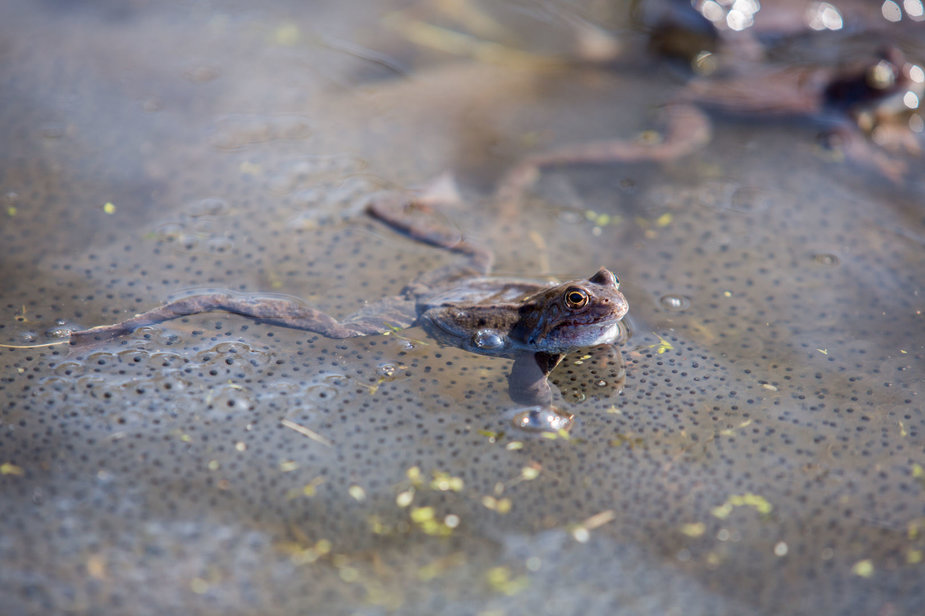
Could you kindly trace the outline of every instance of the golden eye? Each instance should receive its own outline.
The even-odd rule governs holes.
[[[569,288],[565,293],[564,297],[566,305],[570,309],[578,309],[583,307],[588,303],[589,299],[587,292],[579,288]]]

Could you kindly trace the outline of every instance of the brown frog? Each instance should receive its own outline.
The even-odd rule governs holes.
[[[880,3],[867,0],[835,0],[831,3],[814,0],[776,0],[772,2],[732,2],[708,0],[634,0],[632,13],[639,27],[649,33],[650,47],[658,53],[691,61],[702,52],[718,52],[731,59],[759,59],[773,53],[773,47],[783,40],[812,36],[822,31],[873,34],[893,38],[904,27],[894,22],[901,21],[899,14],[889,20]],[[916,27],[911,15],[904,25],[909,28]]]
[[[762,117],[811,117],[824,126],[827,144],[837,146],[850,159],[871,166],[892,180],[898,181],[907,173],[905,164],[889,154],[888,150],[903,150],[914,155],[920,152],[917,130],[923,124],[918,108],[925,89],[925,72],[917,65],[907,62],[897,47],[886,47],[868,62],[840,68],[814,67],[783,68],[747,62],[742,63],[729,75],[698,78],[691,81],[663,111],[664,131],[660,139],[646,141],[610,140],[562,146],[547,152],[531,155],[507,172],[496,190],[500,203],[508,209],[517,204],[543,168],[562,165],[652,161],[663,162],[691,154],[710,141],[710,121],[704,109],[712,109],[731,114]]]
[[[373,335],[419,325],[441,342],[481,354],[515,359],[509,382],[511,396],[516,402],[539,406],[543,411],[520,417],[523,427],[556,428],[569,426],[570,416],[554,412],[547,376],[565,354],[578,348],[613,344],[621,337],[620,321],[629,309],[614,274],[603,267],[588,278],[559,283],[488,277],[494,257],[488,250],[460,239],[449,230],[409,215],[409,210],[429,210],[426,200],[408,203],[383,198],[368,205],[367,214],[414,239],[462,255],[462,261],[422,275],[406,286],[400,295],[369,304],[364,309],[340,321],[295,299],[216,292],[187,296],[115,324],[68,332],[70,345],[81,345],[125,335],[140,327],[217,309],[249,317],[267,323],[314,332],[334,339]]]

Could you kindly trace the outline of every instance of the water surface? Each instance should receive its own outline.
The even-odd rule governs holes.
[[[401,7],[383,4],[357,15],[335,3],[201,6],[182,3],[100,3],[67,8],[52,3],[5,5],[0,97],[3,343],[52,342],[55,328],[109,324],[195,287],[286,293],[341,316],[397,291],[416,274],[451,259],[366,219],[361,210],[372,193],[423,184],[444,171],[455,172],[466,200],[440,214],[470,238],[494,247],[503,275],[571,278],[609,267],[619,274],[631,306],[633,338],[621,349],[627,370],[623,392],[593,376],[581,355],[570,357],[554,375],[576,424],[568,435],[537,435],[513,429],[506,387],[507,362],[439,346],[422,332],[338,341],[215,313],[155,326],[87,350],[0,350],[1,590],[8,613],[207,614],[504,614],[915,614],[924,600],[925,448],[923,401],[925,226],[920,178],[894,184],[870,169],[837,160],[819,147],[814,123],[717,119],[712,142],[696,155],[672,163],[563,168],[544,173],[521,209],[502,216],[490,195],[501,172],[527,154],[563,142],[634,134],[652,126],[652,109],[683,85],[678,73],[645,53],[641,32],[626,31],[630,56],[613,67],[510,60],[500,64],[422,46],[382,21]],[[527,35],[537,22],[562,36],[553,51],[570,53],[567,21],[531,16],[519,32],[522,51],[549,53]],[[431,24],[447,18],[427,5],[402,14]],[[906,52],[924,51],[920,39],[910,38]]]

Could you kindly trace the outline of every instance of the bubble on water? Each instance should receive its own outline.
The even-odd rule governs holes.
[[[837,256],[833,254],[825,253],[817,253],[813,255],[813,260],[818,264],[828,266],[833,266],[838,264],[839,260]]]
[[[529,431],[557,432],[562,431],[567,431],[573,426],[574,415],[562,412],[554,407],[535,406],[518,410],[513,419],[513,424],[518,428]]]
[[[484,350],[497,350],[502,349],[505,345],[505,339],[503,335],[496,330],[490,329],[480,329],[473,335],[472,342],[476,348]]]
[[[416,347],[415,343],[409,339],[403,338],[398,340],[397,346],[398,346],[405,351],[413,351]]]
[[[659,300],[660,305],[667,310],[678,312],[683,311],[689,308],[691,304],[691,300],[687,296],[675,294],[667,294],[662,296]]]

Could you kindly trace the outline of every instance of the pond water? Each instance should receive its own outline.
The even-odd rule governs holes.
[[[5,613],[144,614],[918,614],[925,599],[925,321],[925,187],[916,156],[896,155],[911,171],[898,179],[820,147],[818,121],[714,116],[710,143],[676,161],[560,166],[545,170],[516,207],[501,208],[492,195],[503,173],[534,152],[606,137],[629,139],[655,125],[655,109],[684,88],[684,71],[647,51],[646,36],[622,4],[381,2],[356,14],[343,3],[138,2],[3,3],[0,54],[1,342],[12,346],[55,342],[55,331],[113,323],[197,287],[287,294],[341,317],[397,291],[416,275],[453,259],[370,220],[362,212],[371,195],[425,184],[445,171],[455,175],[464,199],[438,214],[445,223],[495,251],[497,274],[545,279],[590,276],[602,265],[618,273],[630,305],[630,339],[620,348],[625,374],[578,352],[552,373],[564,409],[576,416],[570,432],[542,434],[515,429],[506,384],[510,361],[442,347],[419,329],[340,341],[216,312],[163,323],[91,348],[0,349],[0,589]],[[787,52],[801,65],[866,54],[888,35],[915,62],[925,58],[922,31],[882,22],[867,31],[804,34]],[[617,33],[623,52],[607,65],[577,59],[574,27],[587,18]]]

